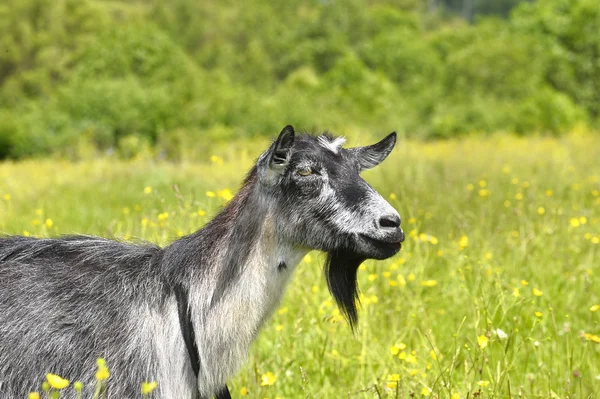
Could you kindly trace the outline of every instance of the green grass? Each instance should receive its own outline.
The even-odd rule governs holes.
[[[281,306],[259,336],[246,367],[229,383],[236,397],[244,387],[249,398],[326,398],[419,397],[425,393],[432,397],[484,397],[571,398],[594,397],[600,390],[600,313],[589,309],[600,302],[598,258],[600,251],[600,154],[597,135],[573,135],[559,139],[498,136],[427,143],[404,141],[383,165],[364,175],[400,211],[408,238],[400,254],[386,262],[365,262],[359,276],[363,299],[358,332],[354,335],[338,313],[321,276],[322,255],[314,252],[302,262]],[[208,197],[206,191],[235,190],[257,153],[224,153],[224,161],[176,164],[103,160],[75,163],[47,160],[0,164],[0,231],[11,234],[51,235],[81,233],[132,239],[139,238],[164,244],[203,225],[224,203],[222,196]],[[261,386],[261,376],[270,371],[277,377],[273,385]],[[397,386],[389,379],[397,373]]]

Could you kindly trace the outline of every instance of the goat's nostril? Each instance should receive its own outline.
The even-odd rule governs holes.
[[[400,225],[400,219],[398,215],[386,215],[388,216],[384,216],[379,219],[379,223],[380,227],[387,228],[398,228]]]

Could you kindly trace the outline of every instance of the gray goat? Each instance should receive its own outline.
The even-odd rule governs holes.
[[[135,245],[99,238],[81,236],[41,239],[12,236],[0,239],[0,399],[24,398],[30,390],[38,390],[46,372],[53,372],[71,380],[82,380],[88,390],[93,388],[95,359],[104,357],[111,370],[107,394],[114,399],[140,397],[140,382],[155,380],[160,382],[154,397],[174,399],[230,397],[226,383],[246,360],[250,345],[283,296],[285,288],[298,263],[309,250],[326,251],[325,275],[331,293],[353,327],[357,320],[357,268],[365,259],[385,259],[397,253],[404,238],[398,213],[358,174],[383,162],[397,142],[395,132],[372,146],[343,149],[344,140],[327,135],[295,134],[292,126],[286,126],[268,150],[262,154],[248,174],[239,192],[212,221],[199,231],[175,241],[164,248],[151,245]],[[70,389],[62,397],[73,398],[73,393]]]

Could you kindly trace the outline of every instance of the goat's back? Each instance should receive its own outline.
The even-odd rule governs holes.
[[[152,377],[152,358],[137,346],[136,325],[144,321],[136,321],[135,309],[161,306],[163,285],[158,271],[162,252],[160,248],[148,245],[131,245],[115,241],[85,236],[72,236],[55,239],[40,239],[21,237],[0,238],[0,398],[24,398],[29,391],[38,390],[47,372],[59,374],[71,380],[81,380],[92,390],[96,358],[105,357],[111,369],[110,397],[139,397],[139,383]]]

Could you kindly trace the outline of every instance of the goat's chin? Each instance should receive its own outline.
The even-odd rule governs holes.
[[[357,237],[356,248],[356,252],[361,254],[366,259],[372,259],[383,260],[392,257],[401,250],[401,241],[392,241],[376,239],[367,235],[359,234]]]
[[[336,250],[328,252],[324,270],[329,289],[338,306],[349,322],[353,330],[358,320],[357,308],[358,298],[357,272],[360,265],[367,257],[361,255],[351,251]]]

